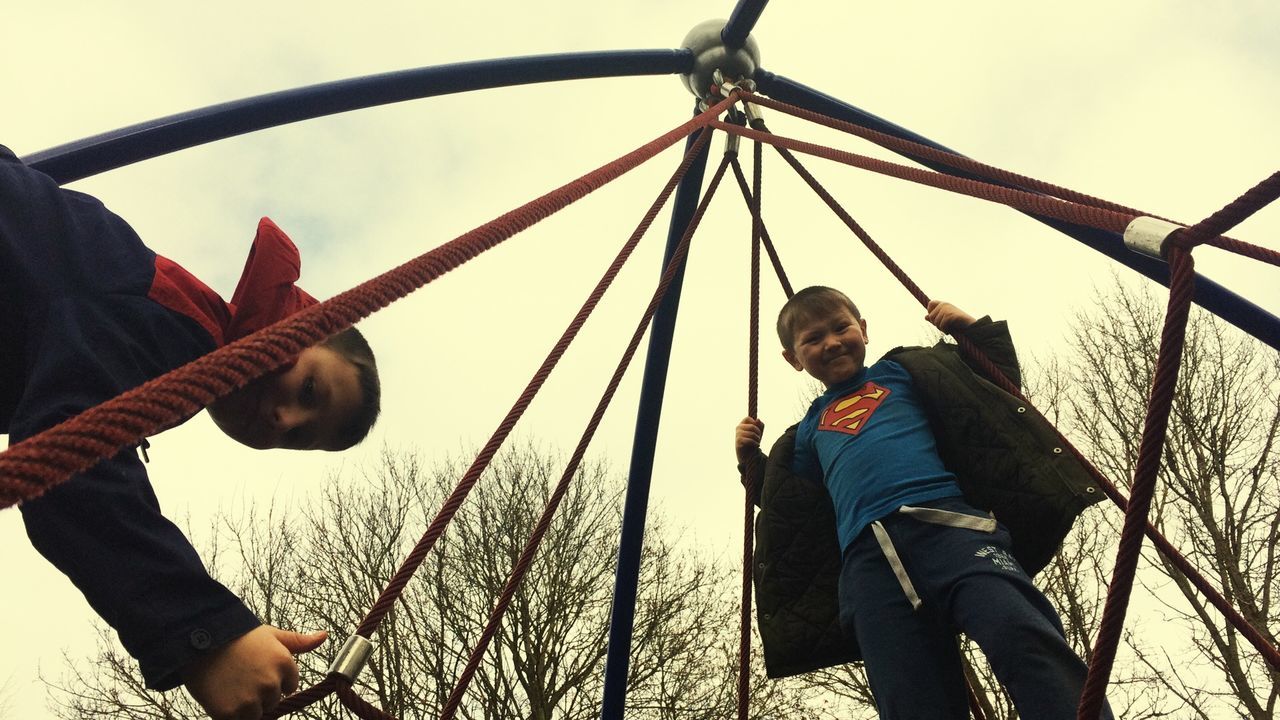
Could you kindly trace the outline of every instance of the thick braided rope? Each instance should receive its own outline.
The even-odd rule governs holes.
[[[349,326],[542,220],[624,174],[715,118],[733,102],[729,99],[637,149],[411,261],[273,325],[215,351],[0,452],[0,509],[40,495],[47,489],[152,434],[182,421],[218,398],[284,365],[302,350]]]
[[[1173,545],[1153,526],[1147,523],[1144,531],[1158,549],[1252,644],[1274,669],[1280,670],[1280,653],[1264,635],[1251,625]],[[868,248],[923,306],[927,306],[928,297],[878,245],[866,235],[821,185],[783,148],[776,148],[791,165],[853,230]],[[970,341],[963,337],[956,337],[957,341],[963,351],[977,362],[990,379],[1007,392],[1026,402],[1026,406],[1043,417],[1014,384]],[[1059,438],[1117,505],[1122,509],[1127,509],[1128,502],[1114,485],[1064,436],[1058,431]]]
[[[726,156],[713,177],[699,206],[690,220],[619,362],[539,520],[518,559],[477,643],[441,712],[440,720],[453,720],[467,689],[482,661],[489,644],[499,628],[502,618],[519,588],[552,521],[560,503],[565,495],[596,431],[657,310],[684,261],[692,238],[724,174],[729,160]],[[690,150],[695,155],[701,150],[700,146]]]
[[[1273,200],[1280,189],[1280,175],[1274,175],[1200,223],[1186,230],[1183,242],[1174,242],[1168,253],[1170,268],[1170,294],[1141,443],[1112,578],[1085,684],[1078,716],[1082,720],[1098,718],[1121,635],[1157,478],[1180,367],[1186,329],[1194,288],[1194,264],[1190,249],[1206,238],[1219,235],[1245,219]]]
[[[985,182],[907,166],[790,138],[770,134],[715,120],[711,125],[731,133],[780,147],[820,157],[881,174],[1009,206],[1034,214],[1119,233],[1123,231],[1135,216],[1106,209],[1093,207],[1048,196],[1005,187]]]
[[[394,717],[360,697],[349,683],[343,681],[336,684],[335,692],[344,706],[358,717],[364,720],[398,720]]]
[[[928,304],[928,297],[923,291],[861,226],[790,151],[780,146],[774,147],[783,158],[811,188],[863,243],[873,254],[923,307]],[[770,132],[762,120],[756,125],[764,133]]]
[[[742,99],[833,129],[857,136],[899,153],[945,165],[984,178],[1036,191],[1081,204],[1133,215],[1147,214],[1141,211],[983,163],[960,155],[912,141],[900,138],[852,123],[840,120],[776,100],[743,91]]]
[[[758,417],[758,399],[760,307],[760,250],[766,234],[762,216],[762,143],[753,143],[753,180],[751,208],[752,220],[750,283],[749,342],[748,416]],[[751,639],[751,620],[754,556],[754,525],[755,511],[751,496],[744,496],[743,537],[743,557],[740,620],[740,652],[738,702],[738,720],[747,720],[749,714]],[[779,262],[775,262],[774,268],[785,288],[787,283]]]
[[[1076,203],[1127,214],[1155,217],[1179,224],[1184,224],[1132,208],[990,165],[950,152],[897,137],[748,92],[742,91],[742,100],[768,107],[802,119],[866,139],[878,145],[903,154],[946,165],[952,168],[1004,184],[1033,190]],[[1280,266],[1280,252],[1225,237],[1210,236],[1203,242],[1225,250]]]
[[[1207,243],[1254,214],[1261,208],[1280,197],[1280,172],[1276,172],[1263,180],[1236,199],[1201,222],[1176,234],[1172,239],[1173,244],[1189,249],[1201,244]]]
[[[1119,542],[1116,561],[1077,716],[1081,720],[1098,718],[1105,696],[1105,691],[1121,635],[1154,491],[1181,359],[1194,282],[1193,264],[1189,250],[1174,246],[1169,253],[1170,274],[1170,295],[1147,413],[1132,486]]]
[[[276,718],[303,709],[335,692],[338,686],[340,678],[336,675],[329,675],[325,679],[309,688],[297,692],[285,698],[274,708],[264,714],[264,718]]]
[[[747,406],[747,416],[754,418],[758,417],[759,333],[760,317],[760,254],[763,231],[762,210],[762,166],[761,143],[753,143],[753,183],[749,206],[752,218],[750,258]],[[755,510],[751,490],[744,494],[741,583],[738,693],[738,720],[747,720],[749,713],[750,683],[752,585],[754,557],[754,526]],[[735,174],[741,176],[741,171],[735,159]]]
[[[704,127],[694,144],[687,152],[672,176],[644,215],[638,225],[542,364],[482,450],[413,550],[355,632],[367,638],[371,636],[457,511],[468,494],[551,372],[639,242],[698,154],[710,139],[710,130]],[[280,713],[269,717],[276,717],[309,704],[324,694],[312,697],[309,689],[306,704],[282,703]]]
[[[769,234],[767,227],[761,218],[760,223],[760,236],[763,246],[786,297],[790,297],[795,293],[784,269],[779,256]],[[744,174],[741,169],[740,164],[734,163],[734,173],[748,210],[753,207],[752,192],[748,185]],[[759,147],[759,143],[754,144]]]

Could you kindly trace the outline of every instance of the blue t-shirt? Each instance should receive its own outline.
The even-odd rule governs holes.
[[[823,479],[834,504],[840,547],[846,548],[868,524],[897,510],[902,505],[962,495],[954,475],[943,466],[928,419],[915,394],[910,376],[899,363],[882,359],[845,382],[833,386],[813,402],[797,430],[793,471]]]

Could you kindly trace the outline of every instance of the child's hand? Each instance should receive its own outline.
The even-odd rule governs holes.
[[[945,333],[951,333],[966,328],[975,322],[974,318],[951,303],[934,300],[930,300],[927,306],[926,320]]]
[[[258,720],[266,712],[275,708],[283,697],[297,690],[299,674],[293,655],[314,650],[326,640],[327,633],[319,632],[306,635],[262,625],[216,651],[211,657],[199,661],[187,669],[185,676],[185,688],[213,719]]]
[[[735,452],[739,463],[744,463],[758,451],[761,443],[764,425],[762,421],[746,416],[735,428]]]

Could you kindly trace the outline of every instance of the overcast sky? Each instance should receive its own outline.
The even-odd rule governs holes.
[[[1279,4],[1261,0],[1212,5],[1187,1],[1062,4],[778,2],[769,5],[755,31],[765,68],[823,91],[986,162],[1186,222],[1198,221],[1277,169],[1280,159]],[[296,124],[185,151],[75,183],[130,221],[149,245],[230,295],[260,215],[270,215],[302,248],[304,287],[324,299],[649,141],[687,118],[693,101],[677,77],[574,81],[435,98]],[[14,3],[0,48],[0,141],[22,155],[137,122],[256,94],[380,72],[470,60],[571,51],[673,48],[697,22],[730,14],[727,0],[454,3],[388,2],[362,6],[329,2],[97,2]],[[340,455],[254,452],[223,438],[203,415],[152,440],[150,472],[166,513],[201,527],[213,510],[272,497],[306,497],[330,471],[373,462],[383,447],[418,450],[431,458],[481,444],[490,434],[678,161],[675,150],[361,324],[380,358],[386,394],[383,421],[363,447]],[[929,294],[1009,321],[1024,358],[1060,353],[1074,311],[1116,272],[1128,283],[1135,274],[1014,211],[814,159],[806,163]],[[689,542],[736,563],[741,503],[730,448],[730,429],[745,411],[747,216],[732,184],[720,194],[691,250],[654,476],[653,498]],[[868,318],[871,355],[931,337],[914,302],[770,151],[766,151],[764,216],[794,283],[835,285],[850,291]],[[44,692],[35,669],[58,673],[63,649],[74,657],[92,651],[89,609],[77,592],[29,547],[17,511],[0,512],[6,591],[0,599],[0,685],[9,682],[15,718],[44,717]],[[665,214],[517,430],[567,450],[575,443],[658,277]],[[761,403],[768,442],[798,415],[806,383],[783,363],[765,332]],[[1280,313],[1275,271],[1205,247],[1197,252],[1197,268],[1274,313]],[[626,469],[640,373],[636,367],[603,424],[594,453]],[[868,153],[864,144],[770,113],[772,130]],[[1238,228],[1232,236],[1277,248],[1280,208],[1271,207]],[[771,320],[783,295],[767,277],[762,312]]]

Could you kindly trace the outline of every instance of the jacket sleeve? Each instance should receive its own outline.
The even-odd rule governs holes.
[[[143,467],[131,448],[21,506],[27,533],[34,547],[71,580],[95,610],[117,633],[124,648],[137,660],[148,687],[164,691],[182,683],[181,670],[208,651],[225,644],[260,624],[257,618],[233,593],[210,577],[197,554],[180,530],[162,514]]]
[[[1006,321],[992,321],[989,316],[984,316],[958,334],[971,341],[1018,387],[1022,387],[1020,367]],[[961,357],[980,377],[986,377],[986,372],[971,358],[960,350]]]
[[[73,582],[96,612],[115,629],[124,647],[138,662],[148,687],[163,690],[180,685],[182,667],[257,626],[260,621],[237,597],[211,577],[186,536],[163,515],[143,465],[131,447],[21,506],[27,533],[34,547]],[[145,380],[176,360],[140,351],[135,343],[110,340],[121,336],[138,339],[163,332],[173,348],[178,329],[161,315],[148,315],[149,301],[116,299],[107,306],[80,299],[66,299],[50,307],[48,328],[34,357],[38,358],[12,426],[13,442],[28,437]],[[187,355],[190,348],[176,347],[176,355]]]

